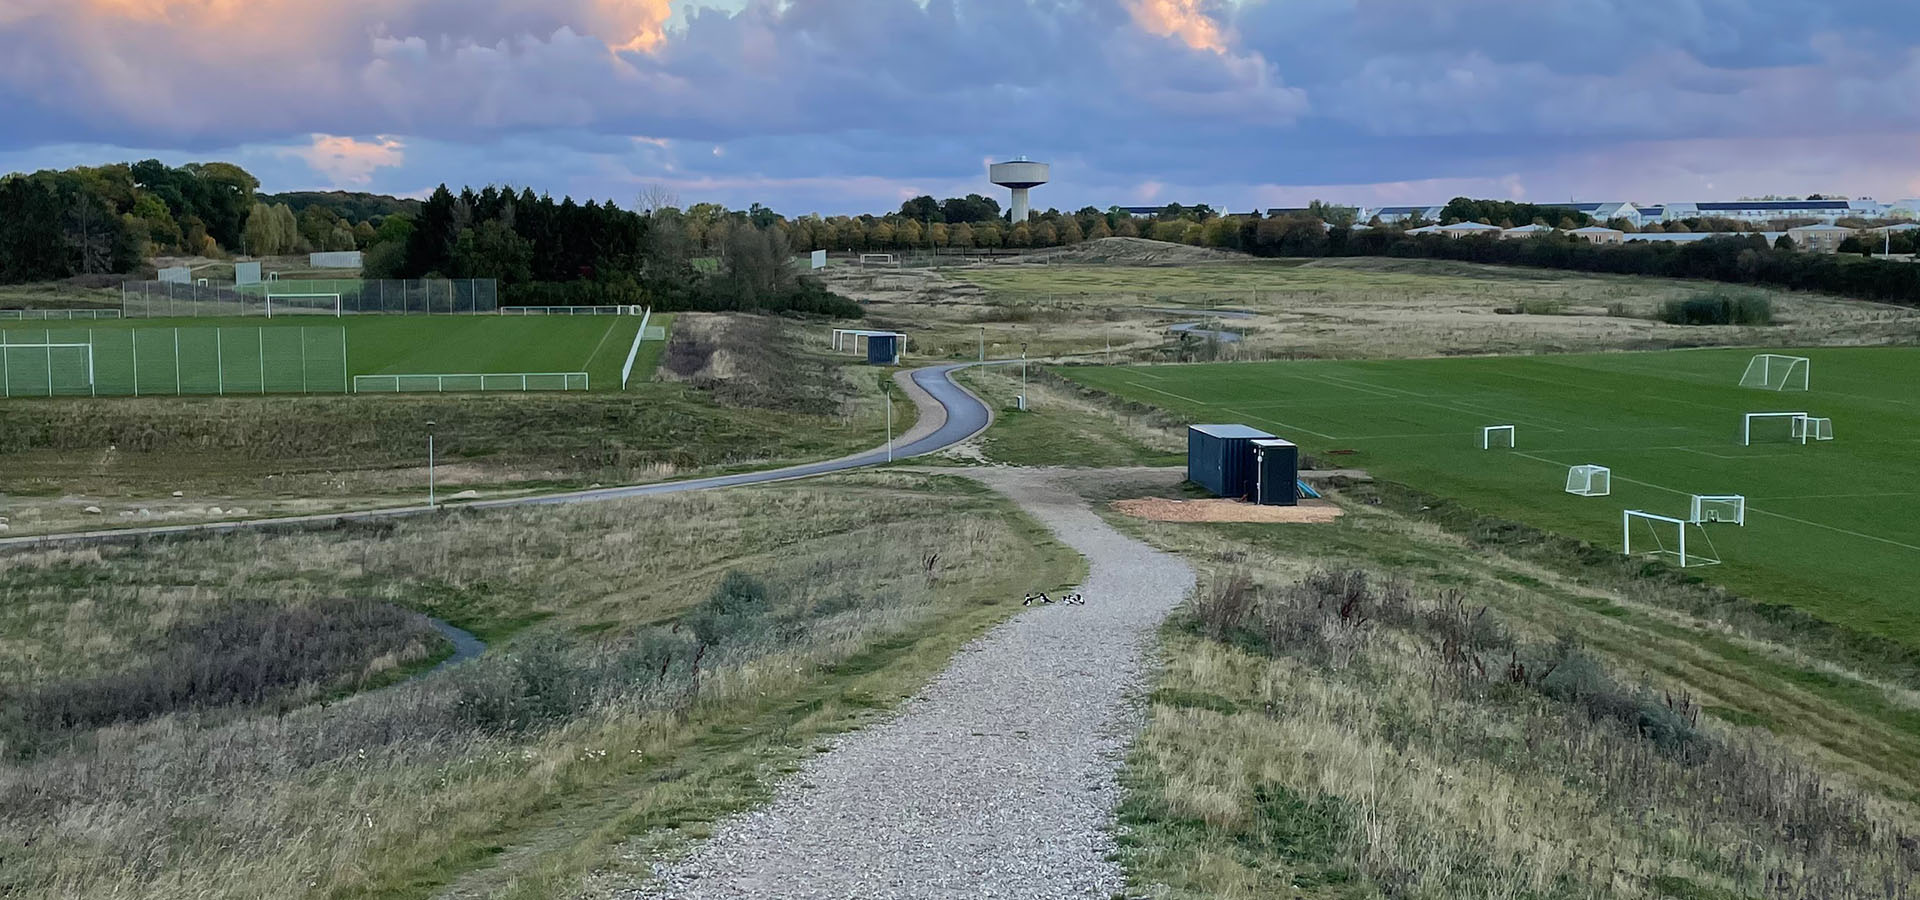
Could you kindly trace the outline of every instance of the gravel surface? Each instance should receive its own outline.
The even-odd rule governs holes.
[[[1011,496],[1091,562],[1084,606],[1051,605],[1027,610],[962,650],[948,668],[886,724],[847,735],[781,786],[768,807],[725,820],[686,858],[657,866],[658,882],[630,897],[699,900],[706,898],[862,898],[1109,898],[1125,889],[1110,830],[1119,795],[1118,770],[1140,723],[1138,697],[1155,628],[1189,591],[1194,579],[1185,563],[1114,531],[1042,469],[993,469],[970,473]]]

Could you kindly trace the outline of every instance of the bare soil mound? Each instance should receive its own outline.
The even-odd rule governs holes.
[[[1124,514],[1152,521],[1173,522],[1286,523],[1313,524],[1331,523],[1344,513],[1339,507],[1325,500],[1303,500],[1297,507],[1265,506],[1225,499],[1182,500],[1161,498],[1138,498],[1113,501],[1110,507]]]
[[[1013,263],[1095,264],[1165,266],[1224,261],[1243,261],[1253,258],[1238,252],[1130,237],[1111,237],[1024,254]]]

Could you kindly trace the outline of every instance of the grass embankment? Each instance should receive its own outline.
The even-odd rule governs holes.
[[[599,885],[642,877],[651,854],[703,832],[707,821],[765,799],[770,783],[835,733],[864,724],[919,687],[965,642],[1016,611],[1022,590],[1079,582],[1084,564],[1001,498],[960,479],[878,472],[795,486],[393,522],[372,528],[8,555],[0,670],[7,672],[5,705],[151,667],[176,653],[184,634],[170,625],[234,604],[274,614],[342,595],[443,617],[493,642],[482,659],[381,691],[293,709],[228,692],[175,693],[171,711],[156,712],[139,691],[96,692],[121,721],[11,743],[0,778],[0,893],[42,897],[428,897],[443,893],[527,898],[576,895],[593,872]],[[386,644],[365,633],[333,669],[346,682],[380,665]]]
[[[1245,422],[1294,440],[1315,456],[1337,459],[1472,507],[1619,550],[1624,508],[1685,518],[1691,494],[1742,494],[1748,499],[1746,527],[1720,525],[1688,535],[1696,552],[1708,539],[1724,564],[1700,570],[1702,576],[1763,602],[1796,606],[1842,626],[1920,647],[1920,623],[1911,586],[1920,576],[1920,521],[1908,504],[1920,472],[1911,444],[1920,422],[1907,390],[1920,368],[1920,351],[1904,348],[1795,350],[1813,360],[1812,390],[1786,393],[1738,387],[1752,351],[1708,350],[1678,353],[1444,360],[1064,369],[1062,375],[1129,400],[1155,404],[1188,421]],[[1834,419],[1835,441],[1789,444],[1786,419],[1761,420],[1751,447],[1739,443],[1744,412],[1798,409]],[[1612,495],[1598,499],[1564,493],[1568,466],[1592,463],[1612,467]],[[1518,450],[1479,450],[1481,426],[1516,423]],[[1654,534],[1641,533],[1635,540],[1651,547]],[[1350,456],[1326,457],[1329,450],[1354,450]]]
[[[1863,673],[1828,655],[1822,635],[1779,628],[1763,610],[1687,578],[1623,564],[1603,554],[1567,555],[1546,536],[1511,523],[1453,515],[1430,521],[1432,499],[1387,486],[1347,491],[1348,516],[1335,525],[1276,527],[1122,523],[1156,545],[1188,555],[1203,572],[1198,597],[1167,626],[1149,725],[1128,763],[1129,792],[1121,813],[1127,869],[1141,890],[1156,897],[1571,898],[1906,897],[1920,878],[1919,708],[1913,671]]]
[[[350,397],[158,398],[0,402],[0,464],[8,474],[0,504],[10,535],[215,519],[237,506],[254,516],[354,509],[414,501],[425,497],[427,422],[433,422],[441,497],[470,489],[491,495],[540,489],[643,482],[829,458],[882,444],[885,414],[879,370],[842,367],[838,360],[801,349],[798,336],[776,320],[751,320],[753,348],[742,352],[704,338],[706,327],[672,338],[682,357],[705,362],[617,393],[360,396]],[[648,342],[635,368],[650,367],[670,354],[661,342]],[[895,428],[911,427],[913,406],[896,391]]]
[[[1147,407],[1124,408],[1090,396],[1077,385],[1034,365],[1029,372],[1025,388],[1029,408],[1021,412],[1016,401],[1023,389],[1018,365],[970,368],[959,373],[958,380],[981,397],[995,413],[994,425],[976,441],[980,461],[1009,465],[1102,467],[1183,465],[1185,438],[1180,429],[1169,427],[1172,417]]]

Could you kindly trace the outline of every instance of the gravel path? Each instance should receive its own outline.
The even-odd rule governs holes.
[[[1051,606],[1029,609],[962,650],[947,669],[888,723],[847,735],[779,788],[770,806],[723,821],[687,858],[657,867],[661,880],[632,897],[685,899],[772,898],[803,900],[890,898],[1110,898],[1125,888],[1109,831],[1119,794],[1118,769],[1140,723],[1135,689],[1142,683],[1154,629],[1190,590],[1194,576],[1183,562],[1114,531],[1043,470],[995,469],[970,473],[1009,495],[1091,562],[1085,606]]]

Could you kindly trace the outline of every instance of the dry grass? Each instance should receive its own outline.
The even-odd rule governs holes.
[[[1616,579],[1611,572],[1572,576],[1477,548],[1433,524],[1361,504],[1335,525],[1313,529],[1128,522],[1124,527],[1212,567],[1186,619],[1169,628],[1149,726],[1129,765],[1131,792],[1123,812],[1129,868],[1144,893],[1158,897],[1907,897],[1920,883],[1920,811],[1911,777],[1920,753],[1900,687],[1880,684],[1831,661],[1813,667],[1806,648],[1774,643],[1726,621],[1686,614],[1677,593],[1710,588]],[[1359,601],[1350,581],[1315,576],[1336,566],[1374,574]],[[1810,695],[1812,681],[1842,682],[1851,702]]]
[[[1676,326],[1653,320],[1664,304],[1700,292],[1695,282],[1507,268],[1441,261],[1370,259],[1256,260],[1144,267],[1136,265],[990,265],[880,274],[845,271],[829,274],[837,291],[867,302],[873,321],[912,333],[915,350],[925,356],[974,358],[983,330],[989,358],[1017,357],[1023,343],[1035,357],[1074,357],[1089,361],[1124,360],[1419,357],[1452,354],[1565,352],[1723,345],[1840,345],[1906,342],[1920,338],[1920,313],[1907,309],[1806,294],[1761,290],[1776,310],[1776,327]],[[1219,318],[1219,326],[1246,336],[1239,344],[1178,343],[1166,331],[1168,324],[1210,320],[1207,310],[1223,308],[1252,314],[1248,318]]]
[[[1001,500],[951,479],[894,473],[858,475],[809,485],[388,523],[376,529],[187,541],[6,558],[10,600],[0,663],[46,686],[139,664],[157,629],[220,597],[246,598],[262,607],[290,606],[310,596],[366,596],[445,617],[493,641],[487,657],[404,685],[292,711],[173,716],[92,731],[70,750],[0,767],[0,842],[17,849],[0,858],[0,892],[41,897],[427,896],[471,873],[489,896],[551,896],[575,891],[588,870],[617,863],[610,849],[636,835],[672,834],[757,800],[778,770],[830,733],[856,726],[919,686],[967,639],[1015,610],[1018,589],[1079,580],[1077,560]],[[730,572],[746,573],[769,587],[754,622],[699,643],[675,625]]]

